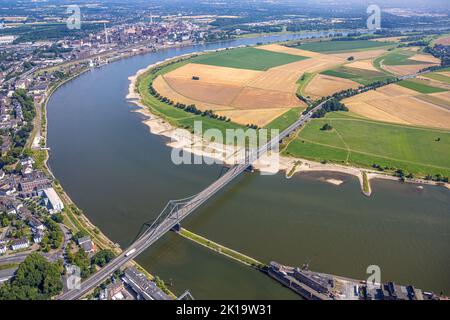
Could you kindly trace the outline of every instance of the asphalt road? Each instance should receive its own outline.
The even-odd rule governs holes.
[[[17,268],[12,268],[14,269],[10,269],[0,270],[0,285],[4,282],[8,280],[12,277],[13,277],[14,273],[16,272]]]

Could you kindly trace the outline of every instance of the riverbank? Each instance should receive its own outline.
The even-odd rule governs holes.
[[[107,237],[99,228],[94,225],[83,211],[79,208],[62,187],[48,164],[49,156],[48,148],[33,150],[34,156],[39,158],[41,162],[41,169],[54,179],[54,188],[64,204],[65,209],[63,213],[63,224],[74,234],[80,231],[84,232],[90,236],[98,249],[103,250],[110,249],[117,255],[123,252],[119,245]],[[91,70],[91,68],[85,68],[68,78],[61,81],[50,87],[41,106],[41,119],[38,123],[41,127],[40,131],[41,135],[40,140],[47,144],[47,105],[52,95],[56,92],[58,88],[85,73]],[[156,278],[135,261],[131,261],[126,267],[133,266],[141,272],[145,274],[151,281]],[[176,299],[176,295],[169,290],[168,293],[172,298]],[[37,136],[34,136],[29,139],[35,140]]]

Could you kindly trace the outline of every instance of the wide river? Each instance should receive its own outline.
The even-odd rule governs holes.
[[[450,191],[437,187],[426,187],[420,191],[417,186],[388,181],[374,181],[372,198],[363,197],[356,178],[334,174],[302,174],[288,181],[283,174],[266,177],[255,173],[242,176],[191,216],[182,224],[186,228],[265,262],[274,261],[289,265],[298,266],[308,261],[313,270],[361,279],[367,278],[366,270],[369,265],[381,266],[382,281],[394,281],[401,284],[412,284],[425,290],[450,293]],[[227,42],[170,49],[125,59],[84,74],[58,89],[48,103],[49,144],[51,148],[50,167],[72,199],[105,234],[125,248],[134,238],[143,223],[155,217],[170,199],[184,198],[200,191],[219,176],[221,168],[214,166],[174,166],[170,157],[171,151],[161,137],[150,134],[141,117],[125,99],[129,84],[128,77],[150,64],[185,53],[238,45],[291,39],[300,36],[284,35],[280,36],[236,40]],[[177,295],[188,288],[197,299],[233,298],[240,299],[297,299],[296,295],[264,275],[170,233],[139,257],[138,261],[152,273],[161,277]],[[331,177],[345,180],[341,186],[332,185],[324,180]]]

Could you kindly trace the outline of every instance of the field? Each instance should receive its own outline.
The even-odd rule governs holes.
[[[385,56],[381,58],[383,63],[383,65],[391,66],[398,65],[406,65],[423,64],[423,62],[419,61],[411,60],[412,57],[415,56],[415,53],[411,51],[405,50],[401,51],[397,51],[390,53]]]
[[[423,69],[432,66],[437,65],[441,62],[439,60],[430,55],[420,54],[411,50],[403,49],[405,50],[396,50],[385,55],[379,57],[374,60],[374,64],[376,68],[380,70],[384,70],[390,73],[398,75],[406,75],[415,73]]]
[[[422,176],[440,174],[444,176],[450,176],[450,131],[446,131],[408,127],[399,125],[392,125],[366,120],[342,113],[329,114],[323,119],[317,119],[312,121],[304,127],[297,139],[290,143],[285,152],[288,156],[293,156],[321,161],[325,160],[352,164],[365,167],[369,167],[375,164],[385,167],[400,169]],[[330,131],[323,131],[319,129],[326,123],[330,124],[334,129]]]
[[[353,57],[355,61],[362,60],[373,59],[378,57],[386,53],[388,51],[384,49],[375,49],[377,50],[356,51],[349,52],[343,53],[339,53],[329,54],[329,56],[347,60],[349,57]]]
[[[359,60],[361,61],[356,61],[345,65],[349,68],[354,68],[359,69],[373,71],[377,72],[378,70],[374,67],[373,62],[372,60]]]
[[[278,129],[281,131],[280,132],[286,129],[300,117],[302,109],[298,108],[293,108],[283,114],[282,115],[265,126],[265,128],[270,129]]]
[[[154,89],[163,96],[173,101],[188,105],[193,104],[201,110],[214,110],[217,114],[229,117],[234,121],[243,125],[254,124],[261,126],[266,125],[289,109],[299,107],[303,108],[307,107],[296,95],[299,86],[298,81],[303,74],[311,74],[337,66],[346,60],[310,52],[305,54],[312,57],[304,58],[304,51],[277,45],[271,45],[254,48],[242,48],[217,52],[203,55],[190,59],[178,68],[172,68],[169,72],[159,75],[153,82]]]
[[[434,73],[430,73],[423,75],[423,76],[430,79],[438,81],[443,83],[450,84],[450,75],[447,75],[443,73],[439,73],[433,72]]]
[[[307,43],[301,45],[296,47],[296,48],[309,51],[324,53],[329,53],[346,52],[358,50],[364,50],[384,47],[388,48],[393,46],[393,43],[385,42],[379,42],[364,40],[357,40],[355,41],[323,41]]]
[[[175,126],[189,129],[193,128],[194,121],[203,120],[203,129],[216,128],[223,132],[227,129],[245,128],[246,127],[233,122],[226,122],[195,115],[173,107],[160,101],[151,95],[148,90],[148,86],[153,82],[155,78],[165,73],[180,67],[186,63],[184,62],[173,64],[154,74],[147,72],[139,77],[138,86],[138,90],[141,96],[142,102],[151,109],[152,113],[160,116],[170,123]]]
[[[442,92],[449,91],[443,88],[431,86],[427,84],[422,80],[416,79],[412,79],[414,80],[405,80],[398,83],[398,85],[417,91],[417,92],[425,94]]]
[[[322,97],[331,95],[336,92],[337,92],[351,88],[359,88],[360,84],[351,80],[320,74],[312,79],[304,91],[305,95],[309,96],[314,100],[318,99]]]
[[[356,68],[352,68],[347,66],[342,66],[337,68],[329,70],[322,72],[323,75],[333,76],[345,79],[349,79],[359,83],[363,85],[367,85],[374,82],[378,81],[382,81],[391,78],[390,76],[383,73],[379,71],[367,70],[360,69]]]
[[[285,114],[289,109],[281,108],[283,109],[266,109],[244,110],[246,111],[238,110],[218,111],[217,114],[223,116],[230,118],[235,122],[243,124],[254,124],[260,127],[263,127],[270,123],[274,121]]]
[[[244,84],[262,74],[264,72],[258,71],[222,67],[191,63],[188,63],[172,71],[168,75],[166,72],[165,78],[173,79],[192,80],[193,75],[200,78],[195,82],[213,83],[227,85],[234,85],[239,86]]]
[[[308,58],[301,56],[255,49],[257,48],[247,47],[249,48],[240,48],[229,50],[225,50],[209,54],[198,56],[200,57],[193,58],[191,62],[215,66],[219,66],[232,68],[256,70],[263,71],[278,66],[306,59]]]
[[[443,45],[447,46],[450,45],[450,36],[446,36],[441,38],[436,41],[436,44]]]
[[[426,95],[416,90],[419,88],[424,91],[424,86],[413,83],[413,86],[393,84],[352,97],[343,101],[350,110],[355,113],[373,120],[418,126],[432,127],[446,129],[450,129],[450,112],[441,106],[434,104],[429,100],[423,99]]]
[[[353,52],[338,56],[289,48],[278,45],[270,45],[253,48],[243,48],[204,55],[168,66],[160,70],[155,74],[147,73],[140,77],[139,89],[144,103],[150,107],[154,113],[161,115],[169,122],[177,126],[192,129],[194,121],[203,120],[203,129],[216,128],[223,132],[230,128],[243,128],[252,123],[260,127],[285,129],[297,119],[306,105],[296,97],[296,92],[316,98],[349,88],[353,88],[392,77],[371,64],[374,50],[362,51],[352,47]],[[316,160],[325,160],[351,164],[368,168],[375,163],[383,167],[398,168],[420,175],[433,174],[450,175],[450,92],[440,86],[448,85],[444,71],[431,74],[430,79],[416,79],[390,85],[358,95],[343,101],[352,112],[328,114],[325,118],[313,120],[302,129],[298,138],[289,143],[284,152],[289,155]],[[200,110],[213,109],[216,114],[230,118],[230,123],[186,112],[164,103],[151,96],[147,89],[150,82],[161,95],[177,102],[196,105]],[[388,63],[401,63],[393,67],[407,66],[416,53],[408,50],[407,54],[393,55],[380,48],[378,54],[388,58]],[[363,58],[358,56],[355,61],[348,62],[344,56],[360,52],[368,54]],[[420,61],[413,62],[412,66],[422,66],[427,57],[419,56]],[[319,130],[326,122],[333,126],[331,131]],[[378,60],[379,67],[385,67],[383,60]],[[440,83],[435,86],[429,83]]]
[[[265,50],[275,52],[288,54],[311,58],[316,57],[320,57],[321,55],[320,53],[292,48],[284,46],[277,44],[268,44],[270,45],[265,45],[256,47],[256,49]]]
[[[372,39],[369,41],[386,42],[397,42],[395,43],[401,42],[399,41],[407,36],[400,36],[398,37],[390,37],[380,38]]]

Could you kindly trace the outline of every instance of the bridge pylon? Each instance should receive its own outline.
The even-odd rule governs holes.
[[[176,232],[176,233],[180,232],[182,227],[181,228],[181,223],[177,223],[171,230],[174,232]]]

